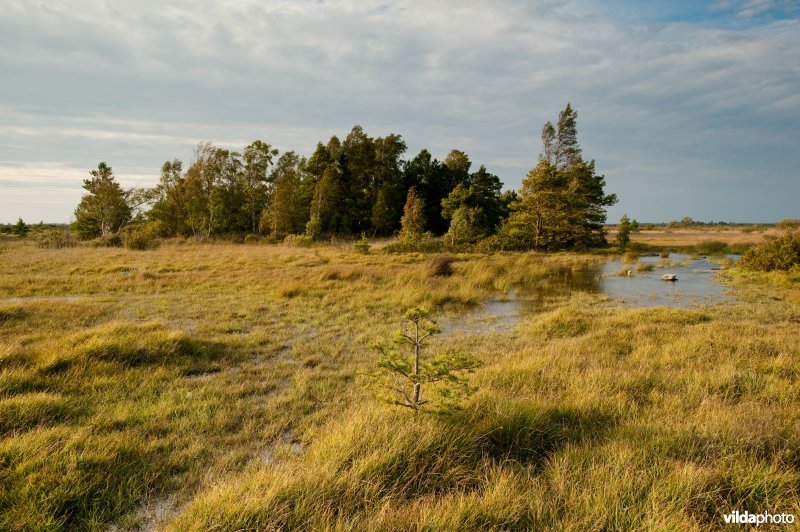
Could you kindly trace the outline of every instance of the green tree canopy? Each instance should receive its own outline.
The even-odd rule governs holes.
[[[116,232],[131,219],[131,210],[126,200],[126,194],[114,177],[111,167],[104,162],[100,162],[96,170],[90,172],[91,178],[84,180],[83,187],[88,193],[83,196],[75,212],[75,219],[74,227],[80,238],[88,238],[105,237]]]
[[[242,203],[241,208],[247,216],[247,228],[254,233],[258,232],[261,214],[269,201],[270,195],[275,184],[274,179],[274,174],[270,174],[270,168],[273,163],[273,158],[278,156],[278,150],[260,140],[256,140],[246,147],[243,152],[243,160],[241,180]]]
[[[270,178],[274,185],[268,208],[264,210],[261,222],[262,231],[267,232],[277,240],[282,240],[286,235],[302,233],[307,222],[308,216],[308,211],[303,203],[301,186],[302,182],[302,168],[306,162],[294,152],[290,151],[285,153],[279,158]]]
[[[435,234],[445,234],[457,209],[465,209],[459,215],[459,227],[468,221],[474,229],[459,234],[490,235],[508,214],[513,196],[500,194],[501,181],[482,166],[471,174],[472,162],[465,152],[452,149],[441,163],[423,148],[412,160],[403,160],[408,145],[400,135],[394,134],[373,138],[356,124],[343,140],[334,135],[326,143],[320,142],[307,160],[293,152],[279,159],[277,149],[259,139],[244,147],[241,153],[203,142],[197,146],[187,168],[177,159],[162,164],[160,182],[153,188],[121,191],[130,211],[124,218],[133,222],[149,221],[160,236],[193,236],[230,235],[259,231],[270,233],[276,238],[303,230],[315,238],[340,234],[352,235],[362,233],[389,235],[400,229],[408,192],[412,187],[423,208],[423,228]],[[88,203],[81,208],[85,235],[100,235],[103,231],[99,225],[87,220]],[[114,230],[122,224],[115,221],[106,232]]]
[[[621,247],[626,247],[630,242],[630,234],[632,229],[632,225],[629,218],[625,213],[620,220],[618,231],[616,236],[616,240],[617,244]]]
[[[160,180],[158,184],[154,189],[155,200],[148,214],[148,218],[156,224],[160,233],[165,236],[187,235],[189,228],[187,222],[187,204],[188,200],[185,180],[182,174],[183,162],[177,159],[166,161],[162,166]]]
[[[512,213],[503,227],[497,240],[499,247],[515,249],[558,249],[595,246],[604,244],[606,213],[605,208],[616,203],[616,195],[604,193],[605,177],[596,173],[594,160],[586,162],[581,156],[581,149],[577,141],[576,112],[569,105],[560,113],[557,130],[548,122],[543,129],[543,152],[537,165],[524,179],[517,199],[511,206]]]
[[[24,222],[21,216],[16,223],[12,227],[12,233],[17,235],[23,237],[27,235],[29,231],[28,225]]]
[[[411,187],[408,192],[403,215],[401,221],[401,238],[405,240],[414,240],[419,238],[425,231],[425,201],[417,194],[415,189]]]

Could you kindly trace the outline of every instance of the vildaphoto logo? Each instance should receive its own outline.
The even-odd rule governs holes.
[[[782,514],[771,514],[767,512],[759,513],[740,512],[737,510],[723,516],[726,524],[752,524],[759,526],[762,524],[793,524],[795,521],[795,516],[792,514],[780,513]]]

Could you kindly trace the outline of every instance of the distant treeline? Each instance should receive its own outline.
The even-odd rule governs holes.
[[[488,249],[551,249],[604,244],[605,207],[616,202],[616,196],[604,194],[604,178],[595,174],[594,161],[584,161],[577,141],[576,112],[567,104],[555,126],[548,121],[542,132],[543,152],[519,191],[502,191],[502,181],[482,165],[475,169],[467,153],[453,149],[441,162],[424,149],[411,159],[404,158],[408,146],[399,134],[372,138],[358,125],[342,140],[333,135],[326,143],[320,142],[308,159],[292,151],[281,154],[269,143],[257,140],[238,152],[205,143],[199,144],[187,168],[179,159],[163,163],[159,184],[149,189],[123,190],[115,179],[111,167],[102,161],[83,185],[87,192],[75,212],[74,229],[81,239],[107,238],[125,228],[139,227],[161,237],[259,235],[278,242],[291,234],[317,240],[339,235],[398,235],[409,248],[434,236],[446,235],[443,241],[453,245],[483,241]]]
[[[45,223],[41,221],[35,224],[27,224],[20,217],[17,222],[12,224],[0,224],[0,234],[15,235],[22,237],[28,236],[32,233],[36,234],[60,229],[62,230],[68,227],[66,224],[59,224]]]

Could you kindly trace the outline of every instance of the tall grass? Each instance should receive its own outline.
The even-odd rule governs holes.
[[[431,348],[450,347],[474,353],[485,363],[473,378],[479,389],[459,414],[448,417],[410,416],[379,405],[361,385],[359,372],[376,364],[368,343],[398,327],[400,310],[418,304],[452,316],[514,287],[535,286],[599,258],[570,254],[459,254],[448,276],[431,276],[427,255],[355,253],[350,245],[312,247],[180,243],[168,242],[146,253],[120,248],[43,249],[12,241],[0,266],[0,530],[161,527],[176,530],[243,529],[674,529],[722,528],[722,514],[735,510],[800,513],[800,397],[796,383],[800,370],[800,279],[781,273],[781,285],[758,283],[733,271],[725,274],[738,290],[740,304],[694,310],[613,308],[597,296],[577,294],[519,322],[512,330],[456,335],[446,329]]]

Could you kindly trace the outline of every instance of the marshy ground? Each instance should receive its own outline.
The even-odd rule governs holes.
[[[787,276],[721,274],[736,293],[735,301],[693,308],[629,308],[600,293],[578,289],[539,291],[531,287],[558,287],[564,276],[596,267],[603,256],[572,254],[458,254],[450,276],[432,276],[426,254],[355,254],[349,246],[300,247],[169,242],[146,253],[112,248],[39,249],[16,241],[0,250],[0,529],[389,529],[703,529],[724,527],[723,514],[736,510],[800,513],[800,282]],[[375,401],[360,376],[374,367],[376,356],[367,345],[398,328],[403,310],[412,306],[428,306],[445,328],[432,347],[457,347],[479,356],[484,366],[472,377],[479,390],[453,417],[413,416]],[[504,304],[535,300],[535,310],[498,324],[461,328],[457,325],[480,319],[487,301]]]

